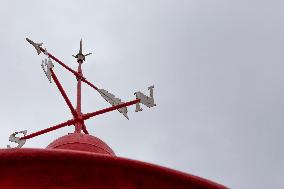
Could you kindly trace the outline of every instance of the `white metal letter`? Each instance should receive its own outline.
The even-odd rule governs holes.
[[[23,140],[19,139],[22,137],[16,137],[16,135],[21,133],[21,135],[22,133],[25,137],[27,133],[27,130],[23,130],[25,131],[16,132],[10,135],[9,140],[9,141],[14,142],[18,144],[18,146],[14,148],[20,148],[25,144],[26,140],[27,139],[21,139]],[[7,145],[7,148],[11,148],[11,146],[9,145]]]
[[[140,103],[141,103],[148,107],[149,108],[154,107],[152,106],[156,106],[156,104],[154,102],[153,90],[154,86],[150,86],[149,88],[148,86],[148,90],[150,90],[150,96],[151,97],[147,96],[141,92],[139,91],[140,92],[135,92],[134,95],[136,95],[136,99],[140,99],[141,100]],[[135,110],[136,112],[144,110],[140,107],[140,105],[138,102],[136,105],[136,110]]]

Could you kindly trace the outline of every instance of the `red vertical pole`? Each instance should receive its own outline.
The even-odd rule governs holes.
[[[79,64],[78,68],[77,85],[77,104],[76,111],[80,121],[78,121],[75,125],[75,132],[77,133],[81,133],[81,129],[82,130],[86,133],[87,133],[85,126],[82,119],[80,119],[82,114],[81,109],[81,80],[83,75],[82,72],[81,65],[83,62],[82,60],[78,60],[78,64]]]
[[[78,69],[79,77],[77,77],[77,113],[80,114],[81,114],[81,77],[79,76],[82,76],[82,71],[81,66],[82,62],[80,61],[78,61],[79,64]]]

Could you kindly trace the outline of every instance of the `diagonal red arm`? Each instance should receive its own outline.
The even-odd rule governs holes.
[[[89,132],[87,131],[85,123],[83,122],[82,126],[83,124],[82,129],[85,134],[89,134]]]
[[[138,99],[131,101],[127,102],[114,106],[100,110],[95,112],[84,114],[83,115],[82,114],[83,120],[86,120],[92,117],[108,112],[119,109],[120,108],[133,105],[134,104],[138,103],[142,100],[139,99]]]
[[[80,74],[76,71],[72,69],[65,64],[61,61],[55,57],[50,53],[48,53],[48,56],[58,63],[66,69],[72,73],[77,77],[80,77]],[[85,78],[83,78],[85,77],[81,78],[81,81],[85,82],[88,85],[97,91],[98,91],[98,87],[97,87],[90,82]],[[41,46],[40,49],[44,54],[45,50],[45,48],[44,50]],[[69,108],[71,107],[68,104]],[[116,107],[114,106],[110,108]],[[85,134],[87,132],[86,130]],[[67,102],[66,99],[65,101]],[[118,107],[117,109],[119,109]],[[60,83],[59,84],[60,86]]]
[[[48,53],[48,56],[52,59],[58,63],[66,69],[72,73],[77,77],[79,76],[78,72],[72,69],[65,64],[61,61],[52,55],[53,54]],[[44,49],[41,47],[39,47],[42,52],[45,53],[45,49]]]
[[[83,83],[84,82],[96,90],[98,90],[98,88],[94,85],[88,81],[84,78],[82,78]]]
[[[65,122],[49,128],[45,129],[42,130],[31,134],[25,136],[20,138],[21,139],[29,139],[43,134],[51,131],[56,130],[63,127],[72,125],[77,121],[74,119],[70,120],[69,120]]]
[[[62,86],[56,76],[53,70],[52,71],[52,67],[50,70],[52,75],[52,77],[54,81],[62,95],[69,108],[70,109],[72,114],[74,118],[78,118],[76,117],[78,116],[76,111],[73,106],[65,92]]]
[[[77,77],[80,77],[79,73],[76,71],[72,69],[65,64],[57,58],[50,53],[48,53],[48,56],[52,59],[58,63],[66,69],[72,73]],[[84,82],[96,90],[97,90],[99,89],[90,82],[84,78],[82,78],[83,83]],[[41,47],[39,47],[42,52],[44,53],[45,51],[46,50]]]

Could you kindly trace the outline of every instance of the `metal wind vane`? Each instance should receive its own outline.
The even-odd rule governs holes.
[[[55,57],[45,49],[42,47],[43,43],[36,43],[31,40],[27,38],[26,39],[35,49],[38,55],[42,52],[46,57],[42,62],[41,66],[46,76],[50,83],[52,83],[52,79],[59,90],[67,105],[73,117],[73,118],[54,126],[32,133],[28,135],[26,130],[17,132],[15,132],[9,136],[9,141],[14,142],[18,144],[15,148],[21,148],[25,144],[26,140],[43,134],[49,132],[68,126],[75,125],[75,133],[82,133],[89,134],[89,133],[84,122],[86,120],[96,116],[102,114],[112,111],[117,110],[125,117],[129,119],[127,114],[128,112],[127,107],[132,105],[136,105],[136,112],[141,111],[140,103],[150,108],[156,105],[154,101],[153,90],[154,86],[147,87],[151,94],[148,96],[139,91],[133,94],[137,96],[133,101],[124,102],[113,94],[104,89],[100,89],[87,80],[84,76],[82,70],[82,65],[85,60],[86,56],[93,54],[91,53],[83,54],[82,47],[82,39],[80,42],[80,48],[77,54],[72,56],[77,59],[78,67],[77,71],[72,69]],[[81,86],[82,82],[88,85],[96,91],[111,105],[110,107],[93,112],[87,113],[83,113],[81,109]],[[52,60],[56,62],[74,75],[77,80],[77,101],[76,108],[74,107],[61,84],[58,79],[53,69],[55,66]],[[12,146],[7,145],[8,149]]]

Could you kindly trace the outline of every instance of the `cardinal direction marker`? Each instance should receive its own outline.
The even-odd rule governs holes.
[[[108,102],[113,106],[114,106],[124,103],[121,100],[121,99],[114,97],[116,96],[103,89],[99,89],[98,91],[104,99]],[[119,108],[118,111],[124,115],[128,120],[129,118],[127,114],[128,110],[127,111],[127,107],[122,107],[124,108]]]
[[[148,86],[148,90],[150,90],[150,97],[146,95],[139,91],[140,92],[136,92],[133,94],[137,96],[135,97],[141,101],[139,102],[143,104],[149,108],[156,106],[156,104],[154,102],[153,90],[154,86],[150,86],[149,88]],[[144,110],[140,107],[140,105],[138,102],[136,105],[136,110],[135,110],[136,112]]]
[[[25,39],[36,49],[38,56],[41,52],[41,51],[40,47],[44,44],[42,43],[36,43],[31,40],[28,38]]]
[[[10,135],[9,140],[9,141],[14,142],[18,144],[18,146],[14,148],[20,148],[25,144],[26,140],[27,139],[21,139],[21,137],[16,137],[17,134],[23,134],[25,137],[27,133],[27,130],[23,130],[25,131],[16,132]],[[7,145],[7,148],[11,148],[11,146],[9,145]]]
[[[84,121],[99,115],[112,111],[117,110],[121,113],[128,119],[127,110],[127,106],[131,106],[136,104],[136,111],[141,111],[140,104],[141,103],[148,107],[152,107],[155,106],[153,94],[153,90],[154,86],[150,86],[148,89],[150,90],[150,96],[147,96],[140,92],[135,92],[136,99],[127,102],[123,102],[113,94],[104,89],[100,89],[87,80],[84,76],[81,68],[86,56],[90,55],[92,53],[83,54],[82,45],[82,39],[80,42],[80,48],[78,54],[72,56],[77,59],[78,67],[77,71],[73,70],[42,47],[42,43],[36,43],[31,40],[27,38],[26,39],[36,50],[39,55],[42,51],[47,57],[44,61],[43,59],[41,66],[43,70],[49,81],[53,80],[59,90],[65,101],[71,111],[73,118],[69,120],[49,128],[48,128],[26,135],[27,131],[15,132],[10,136],[9,140],[18,144],[17,148],[22,147],[27,139],[30,139],[37,136],[71,125],[75,126],[75,133],[82,133],[88,134],[85,123]],[[81,83],[84,82],[91,87],[97,91],[107,102],[111,104],[111,107],[106,108],[92,112],[88,113],[83,113],[81,110]],[[59,64],[69,71],[74,75],[77,80],[77,105],[76,110],[73,106],[66,93],[53,70],[54,66],[51,59]],[[25,136],[20,137],[15,136],[20,133]],[[9,145],[8,148],[12,148]]]
[[[88,53],[84,55],[82,51],[82,38],[80,41],[80,46],[79,53],[76,55],[72,55],[73,57],[77,59],[77,63],[79,61],[83,61],[81,62],[85,61],[85,57],[92,54],[93,53]]]
[[[52,83],[51,79],[52,75],[51,70],[54,66],[54,65],[49,57],[47,61],[47,59],[43,60],[42,59],[42,63],[41,66],[46,76],[50,82],[51,83]]]

